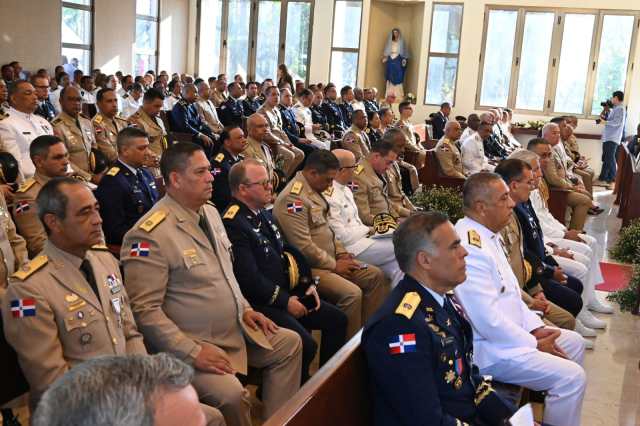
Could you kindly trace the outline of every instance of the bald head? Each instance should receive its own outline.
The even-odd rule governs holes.
[[[257,141],[262,142],[267,132],[268,128],[267,121],[261,114],[255,113],[248,117],[247,122],[247,132],[249,136]]]
[[[336,149],[331,151],[335,156],[338,160],[339,164],[339,169],[334,179],[337,182],[343,185],[347,185],[351,181],[353,177],[353,173],[356,165],[356,159],[354,154],[350,151],[343,149]]]
[[[451,120],[446,123],[445,128],[445,137],[451,141],[455,141],[459,139],[461,135],[461,127],[460,123],[456,120]]]

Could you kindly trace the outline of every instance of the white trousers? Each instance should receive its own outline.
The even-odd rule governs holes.
[[[603,277],[601,271],[599,261],[600,257],[596,239],[588,235],[581,234],[580,237],[586,242],[583,243],[565,239],[556,240],[554,241],[559,247],[567,249],[574,255],[574,260],[563,258],[559,256],[554,256],[554,258],[563,269],[568,273],[581,280],[584,288],[582,295],[583,303],[587,305],[596,298],[595,291],[595,286],[603,281]]]
[[[581,411],[586,384],[586,375],[581,365],[584,357],[584,345],[583,338],[575,332],[563,329],[556,343],[566,352],[570,359],[568,360],[543,352],[537,351],[504,360],[482,369],[481,374],[491,376],[498,381],[522,386],[537,391],[547,391],[543,421],[554,426],[579,426],[581,422]]]
[[[359,261],[379,267],[384,273],[391,283],[391,288],[394,288],[403,277],[404,273],[400,269],[395,256],[393,245],[392,238],[385,238],[381,239],[375,239],[373,244],[356,256]]]

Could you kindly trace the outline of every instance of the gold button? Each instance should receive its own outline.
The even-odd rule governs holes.
[[[86,327],[87,325],[87,323],[86,322],[82,322],[81,325],[82,327]]]
[[[112,341],[115,346],[117,343],[117,342],[116,338],[113,338]]]

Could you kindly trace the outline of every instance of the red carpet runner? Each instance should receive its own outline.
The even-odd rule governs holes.
[[[632,269],[630,265],[609,263],[605,262],[600,262],[600,265],[604,280],[604,282],[596,285],[596,289],[601,291],[614,292],[625,288],[628,286],[632,273]]]

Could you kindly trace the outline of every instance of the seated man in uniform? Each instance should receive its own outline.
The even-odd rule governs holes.
[[[196,108],[195,103],[197,96],[197,90],[193,84],[185,84],[182,90],[182,99],[174,105],[169,116],[171,125],[171,131],[186,133],[193,135],[193,142],[202,146],[206,154],[210,157],[214,148],[214,141],[218,139],[211,129],[201,118]]]
[[[406,151],[415,154],[415,159],[412,164],[418,169],[422,168],[424,165],[426,157],[426,151],[418,139],[416,141],[415,131],[414,127],[410,120],[413,114],[414,108],[410,102],[405,101],[400,103],[398,107],[400,116],[400,118],[396,124],[396,127],[401,130],[407,142],[406,147]]]
[[[395,209],[401,217],[405,217],[417,210],[406,194],[413,194],[420,187],[417,171],[414,166],[406,162],[403,158],[405,151],[406,141],[400,130],[395,128],[390,128],[385,133],[382,139],[387,140],[393,143],[394,151],[398,154],[398,158],[389,168],[386,173],[388,184],[388,190],[389,200],[393,209]]]
[[[586,385],[586,374],[581,366],[584,355],[584,341],[581,336],[573,331],[547,327],[537,315],[528,309],[522,300],[518,282],[509,264],[499,232],[508,224],[515,204],[509,195],[509,188],[498,174],[481,172],[468,177],[463,188],[464,218],[459,220],[455,227],[462,240],[462,244],[469,253],[467,260],[466,281],[455,289],[455,293],[473,327],[474,349],[474,359],[482,375],[490,375],[496,380],[521,386],[537,391],[547,391],[543,422],[555,425],[576,426],[580,424],[582,402]]]
[[[386,138],[383,139],[373,144],[369,155],[358,164],[353,175],[353,183],[352,190],[360,218],[365,225],[372,226],[376,215],[383,213],[389,214],[396,218],[409,216],[402,216],[393,207],[388,198],[388,184],[385,172],[388,170],[397,158],[397,154],[394,150],[393,144]]]
[[[220,136],[221,147],[219,152],[212,160],[212,173],[214,177],[213,188],[212,201],[221,214],[224,212],[231,201],[232,196],[229,186],[229,172],[232,166],[245,158],[241,153],[245,150],[247,143],[244,132],[240,127],[231,126],[225,129]]]
[[[465,258],[467,252],[461,244],[460,238],[446,216],[438,212],[417,213],[403,222],[394,234],[393,243],[398,263],[406,275],[365,327],[362,338],[362,344],[367,362],[374,405],[374,424],[382,426],[427,424],[440,425],[476,424],[502,426],[515,410],[493,391],[490,380],[482,377],[473,363],[473,346],[471,326],[450,292],[466,279]]]
[[[444,126],[444,134],[435,147],[436,156],[443,173],[447,176],[464,179],[465,175],[463,171],[463,167],[461,159],[461,155],[457,145],[459,139],[461,134],[461,127],[458,121],[453,120],[447,122]]]
[[[118,102],[115,90],[107,88],[98,90],[97,99],[98,113],[93,117],[92,122],[96,136],[97,147],[107,158],[110,164],[113,164],[118,158],[116,141],[118,133],[128,126],[127,120],[118,116]],[[133,111],[131,115],[137,111]]]
[[[275,202],[273,213],[285,236],[286,240],[303,254],[312,268],[312,274],[320,278],[319,292],[322,297],[339,307],[348,317],[347,339],[353,336],[380,305],[388,293],[389,284],[381,270],[373,265],[366,265],[356,260],[354,255],[346,250],[343,245],[335,236],[328,223],[329,207],[322,194],[331,184],[340,167],[337,158],[331,152],[324,150],[316,150],[308,157],[304,169],[295,176],[280,193]]]
[[[167,137],[167,133],[162,120],[158,115],[162,109],[164,99],[164,95],[159,91],[155,89],[150,89],[145,92],[142,105],[139,110],[128,119],[129,123],[145,131],[148,135],[150,144],[149,148],[150,154],[146,165],[150,167],[155,177],[160,177],[159,166],[159,161],[162,154],[168,147]]]
[[[367,134],[365,131],[367,128],[367,116],[363,109],[353,111],[352,121],[352,125],[344,135],[341,144],[342,148],[346,149],[354,153],[357,162],[359,161],[369,154],[371,147],[371,143]]]
[[[344,313],[332,304],[320,300],[316,288],[296,259],[292,260],[290,249],[285,252],[285,242],[270,213],[263,208],[272,202],[272,186],[264,165],[254,159],[247,159],[233,166],[229,175],[229,183],[233,196],[232,202],[223,216],[223,222],[232,245],[234,257],[234,271],[243,294],[252,306],[280,326],[297,332],[301,336],[303,346],[302,365],[302,383],[310,378],[309,367],[316,354],[317,346],[311,334],[311,330],[321,330],[322,339],[320,347],[320,367],[336,353],[345,342],[347,319]],[[299,276],[291,282],[291,270],[287,271],[286,263],[292,268],[297,268]],[[301,303],[301,298],[308,298],[313,304],[307,305]]]
[[[249,366],[261,368],[264,409],[263,414],[267,419],[299,389],[301,369],[301,344],[299,336],[292,331],[279,328],[262,314],[253,310],[242,294],[233,272],[231,245],[217,210],[208,202],[211,196],[213,178],[208,160],[201,147],[191,143],[178,143],[166,150],[160,163],[166,186],[166,195],[124,236],[121,257],[127,289],[130,294],[135,318],[150,350],[170,353],[194,366],[196,373],[193,383],[202,402],[219,409],[230,426],[251,426],[249,394],[235,374],[247,375]]]

